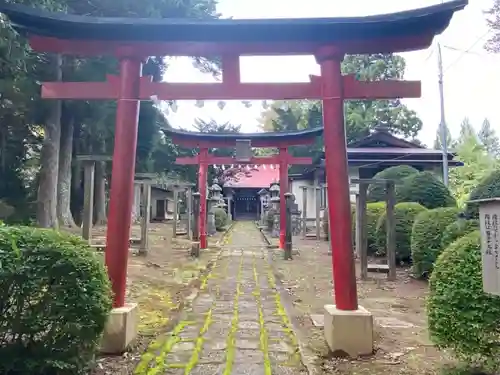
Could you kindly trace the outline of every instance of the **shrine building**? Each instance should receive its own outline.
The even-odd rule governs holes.
[[[379,172],[389,167],[401,165],[409,165],[421,171],[431,171],[442,177],[442,151],[428,148],[392,135],[385,127],[378,127],[368,136],[358,141],[350,143],[347,149],[348,155],[349,179],[369,179]],[[255,218],[259,216],[260,198],[258,192],[262,189],[268,189],[272,181],[279,181],[279,167],[272,165],[260,165],[238,175],[236,179],[227,180],[223,187],[225,196],[232,196],[233,201],[232,210],[232,217],[236,220]],[[298,208],[302,207],[302,194],[301,187],[308,186],[308,210],[307,217],[314,217],[316,211],[315,186],[324,186],[326,182],[325,173],[324,153],[310,166],[305,166],[302,173],[289,175],[289,191],[294,194]],[[455,160],[455,152],[448,152],[448,166],[455,167],[463,165],[461,161]],[[351,200],[354,202],[358,187],[356,184],[350,184]],[[321,208],[326,207],[326,190],[323,188],[321,196]]]

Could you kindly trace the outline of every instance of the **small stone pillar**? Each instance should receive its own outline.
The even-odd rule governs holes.
[[[272,210],[274,211],[274,220],[272,232],[272,237],[279,237],[280,231],[280,187],[277,182],[273,182],[271,185],[269,190],[271,195],[270,201],[272,206]]]
[[[308,187],[306,186],[301,186],[302,192],[302,229],[303,239],[307,239],[307,199]]]
[[[316,231],[316,240],[320,240],[321,238],[321,197],[322,191],[321,187],[317,186],[315,188],[315,201],[316,199],[315,207]]]
[[[216,233],[215,219],[215,215],[214,211],[221,198],[221,194],[222,188],[218,184],[215,178],[213,183],[209,190],[210,190],[209,199],[208,197],[207,204],[208,208],[207,209],[208,216],[207,217],[207,231],[208,235],[212,235]]]
[[[83,162],[84,168],[84,206],[82,232],[82,237],[90,243],[91,241],[91,234],[93,223],[94,190],[95,165],[95,161],[87,160]]]
[[[228,189],[226,192],[227,204],[227,209],[228,219],[231,223],[232,219],[232,207],[233,193],[234,193],[232,189]]]
[[[173,223],[172,227],[173,231],[172,235],[174,239],[175,238],[177,237],[177,230],[179,215],[178,216],[179,191],[177,186],[173,186]]]
[[[186,198],[187,218],[187,225],[186,229],[187,231],[188,237],[191,241],[193,239],[192,234],[192,230],[193,202],[193,194],[192,187],[188,185],[186,192]]]
[[[84,202],[82,226],[82,237],[90,243],[91,241],[91,234],[93,223],[94,194],[95,184],[95,168],[96,162],[104,162],[112,160],[111,156],[105,155],[77,155],[75,160],[82,163],[84,168]]]
[[[150,223],[151,209],[151,181],[143,182],[142,191],[142,208],[141,223],[141,234],[139,252],[141,254],[147,254],[149,247],[149,240],[148,235]]]
[[[200,247],[199,224],[200,202],[200,192],[196,192],[192,194],[192,206],[193,210],[192,221],[192,237],[191,256],[195,257],[199,257],[200,253]]]
[[[141,215],[140,216],[141,195],[141,186],[138,182],[134,182],[134,196],[132,210],[132,224],[136,223],[138,222]]]
[[[292,260],[292,208],[294,197],[292,193],[289,192],[285,193],[286,206],[286,226],[285,239],[284,260]]]
[[[269,197],[269,193],[266,189],[262,189],[258,192],[260,203],[260,222],[261,226],[265,226],[266,225],[265,220],[265,206],[266,202]]]

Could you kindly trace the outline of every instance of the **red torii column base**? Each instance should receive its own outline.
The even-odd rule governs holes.
[[[358,305],[354,257],[351,233],[351,210],[349,186],[346,141],[344,121],[344,95],[343,82],[341,74],[341,62],[344,55],[333,48],[325,48],[316,56],[320,65],[323,95],[323,112],[325,151],[325,169],[326,174],[329,222],[329,237],[331,242],[335,305],[325,305],[325,324],[324,329],[326,341],[333,352],[342,351],[354,357],[373,353],[373,317],[368,311]]]

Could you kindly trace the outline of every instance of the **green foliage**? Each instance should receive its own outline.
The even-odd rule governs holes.
[[[440,207],[456,206],[456,200],[451,196],[450,192],[443,183],[431,172],[422,172],[420,173],[411,175],[403,179],[402,183],[396,187],[396,196],[398,202],[417,202],[429,209]]]
[[[442,244],[443,236],[444,232],[449,225],[457,220],[459,212],[459,208],[449,207],[444,208],[437,208],[420,213],[415,219],[413,226],[411,238],[411,253],[413,264],[412,271],[416,277],[428,277],[432,272],[434,263],[443,249]]]
[[[27,227],[0,227],[0,319],[0,359],[0,372],[4,374],[79,374],[84,372],[93,359],[111,307],[111,298],[110,284],[104,266],[87,244],[80,238],[50,230]]]
[[[223,231],[225,228],[227,224],[228,220],[228,215],[224,209],[219,207],[218,207],[214,209],[215,221],[215,226],[217,231]]]
[[[495,129],[491,125],[490,121],[486,117],[482,124],[480,131],[478,132],[478,136],[479,140],[490,156],[496,157],[500,157],[500,141],[497,135]]]
[[[496,161],[492,155],[485,151],[485,147],[479,141],[475,134],[469,134],[469,131],[463,130],[463,137],[459,138],[454,146],[457,155],[457,159],[465,164],[459,168],[450,168],[449,181],[449,186],[460,207],[464,207],[469,199],[471,193],[481,181],[495,169]]]
[[[366,223],[367,242],[367,246],[368,254],[373,255],[377,252],[377,237],[378,223],[381,216],[385,215],[386,210],[386,206],[385,202],[376,202],[372,203],[368,203],[366,209],[366,218],[365,225]]]
[[[500,368],[500,347],[498,343],[498,329],[500,322],[500,298],[483,293],[481,257],[481,240],[479,231],[475,231],[452,243],[440,256],[436,262],[434,271],[430,279],[430,292],[427,303],[427,312],[430,336],[433,342],[440,348],[453,350],[459,359],[475,366],[484,366],[495,374]]]
[[[458,220],[448,225],[445,230],[442,236],[441,247],[443,250],[451,244],[451,243],[469,233],[479,229],[479,221],[475,219],[468,220],[464,219],[458,219]]]
[[[418,203],[411,202],[407,203],[404,202],[396,204],[394,209],[396,240],[396,259],[399,261],[409,261],[411,248],[410,244],[412,228],[414,221],[418,214],[419,214],[427,209]],[[387,233],[386,228],[386,213],[385,211],[381,214],[377,223],[376,242],[377,254],[382,255],[386,255],[386,237]]]
[[[471,191],[469,199],[471,201],[476,200],[493,198],[500,197],[500,168],[492,172],[487,176],[481,180],[477,186]],[[467,216],[470,218],[478,218],[478,205],[475,203],[467,203]]]
[[[325,238],[325,240],[329,241],[329,213],[328,208],[327,206],[324,210],[322,224],[322,228]],[[355,204],[351,204],[351,219],[352,237],[352,241],[353,245],[355,245],[355,241],[356,219],[356,208]]]
[[[387,126],[392,133],[411,138],[415,137],[422,128],[422,122],[417,116],[415,111],[409,109],[399,100],[353,100],[345,103],[346,137],[348,142],[358,140],[370,134],[371,130],[380,125]],[[262,129],[266,131],[292,131],[323,126],[321,102],[316,100],[290,101],[283,100],[274,102],[263,111],[260,121]],[[404,76],[405,60],[400,56],[392,54],[373,54],[371,55],[347,55],[343,61],[342,70],[344,74],[354,74],[360,80],[372,81],[390,79],[400,79]],[[315,144],[311,146],[290,147],[293,156],[310,156],[314,158],[323,151],[323,139],[319,138]]]
[[[419,173],[419,171],[411,166],[404,165],[400,165],[385,169],[382,171],[375,174],[374,179],[380,179],[394,180],[396,184],[400,184],[404,178],[409,176],[415,174]],[[369,202],[385,201],[386,197],[386,189],[384,185],[378,184],[370,184],[368,188],[368,195],[367,197]]]

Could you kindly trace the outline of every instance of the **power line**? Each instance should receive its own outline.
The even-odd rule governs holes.
[[[470,47],[463,51],[461,51],[462,53],[450,64],[445,68],[443,73],[444,73],[448,70],[455,64],[464,56],[468,53],[470,53],[473,48],[491,32],[492,31],[488,31],[482,35],[474,41],[474,42]]]

